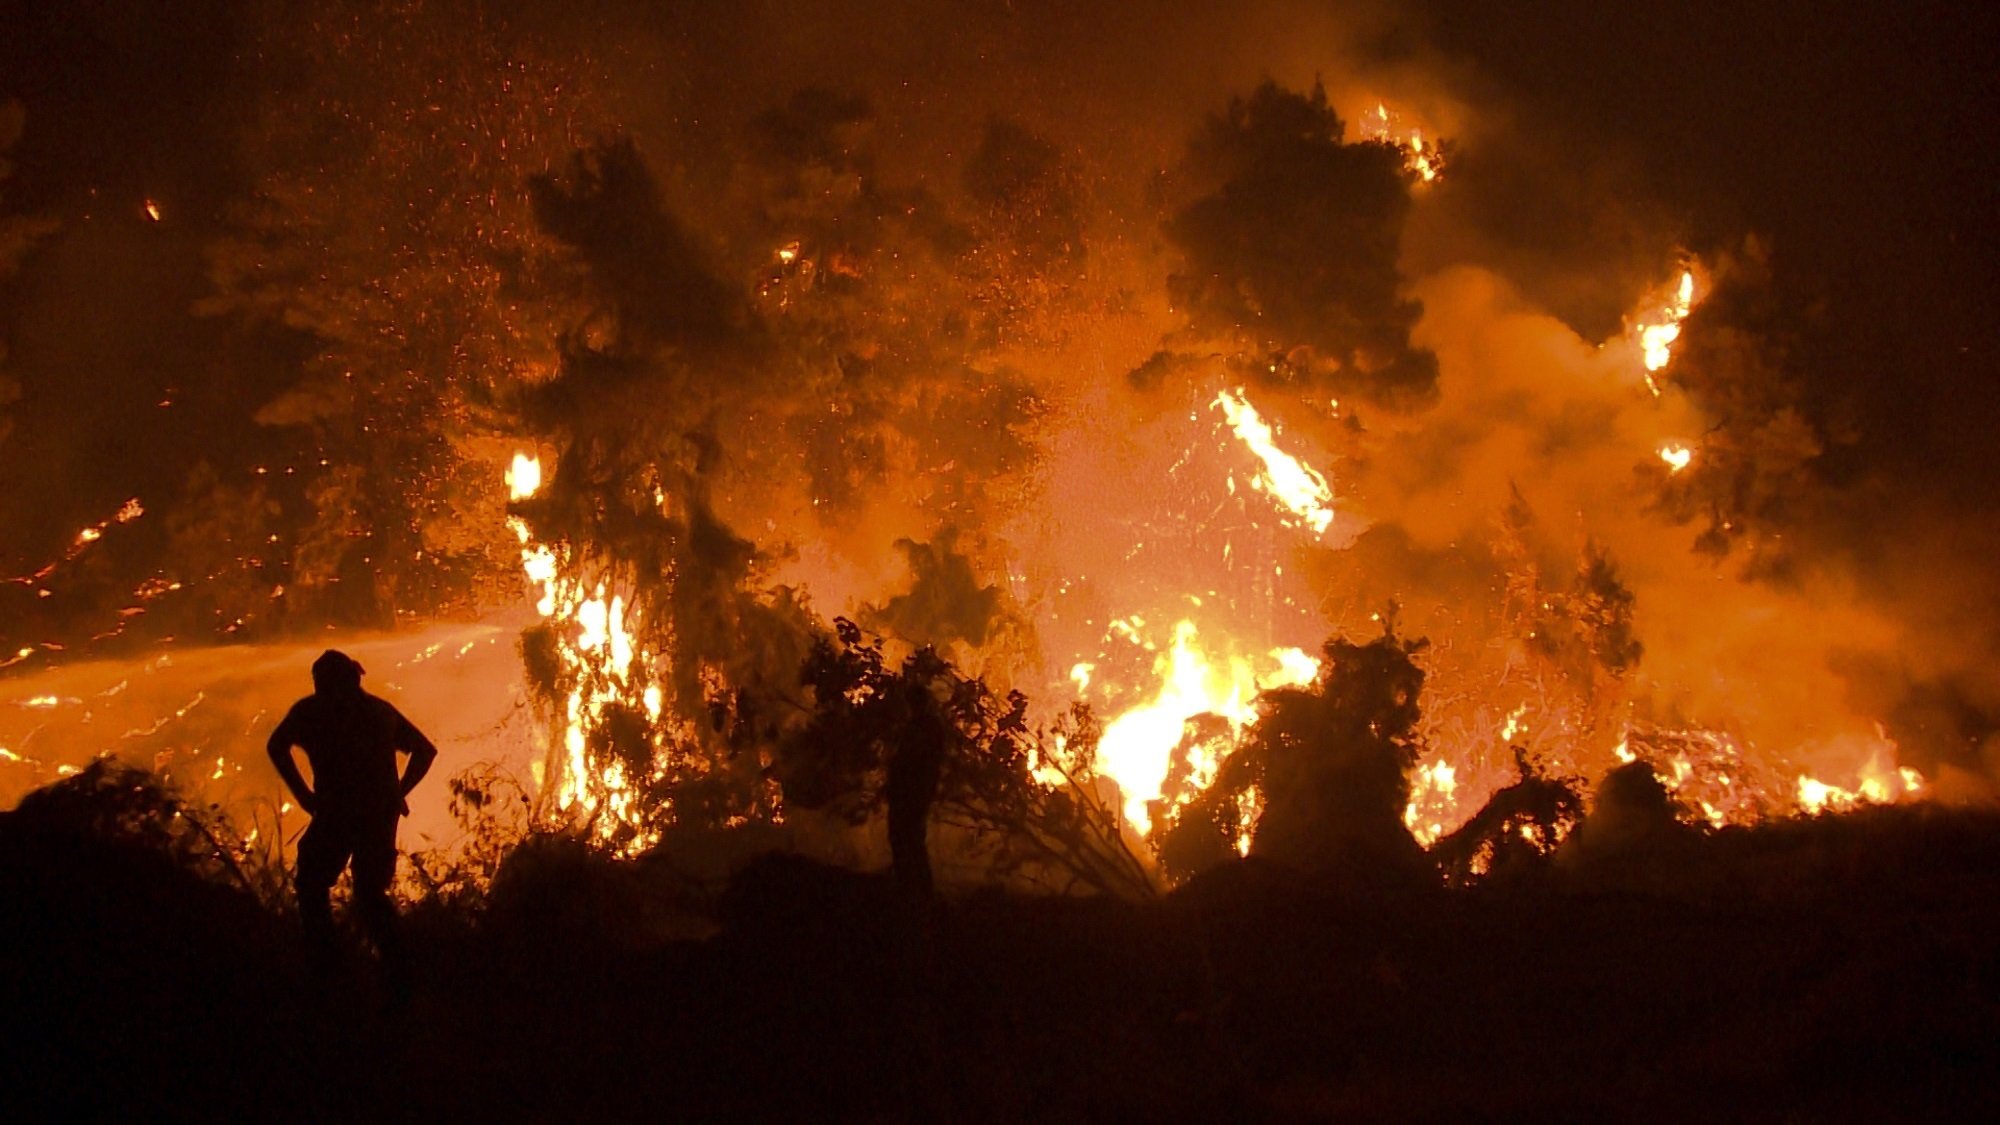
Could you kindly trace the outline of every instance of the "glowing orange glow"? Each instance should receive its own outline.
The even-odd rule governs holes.
[[[1323,534],[1334,519],[1332,487],[1321,473],[1275,444],[1275,431],[1248,401],[1242,388],[1220,392],[1212,404],[1221,409],[1238,438],[1258,456],[1265,469],[1253,479],[1252,487],[1268,494],[1285,509],[1300,519],[1317,534]]]
[[[163,213],[158,203],[148,198],[144,203],[143,208],[145,213],[152,221],[157,222],[162,221]]]
[[[1696,286],[1693,269],[1683,270],[1677,286],[1670,295],[1664,298],[1658,311],[1636,325],[1635,330],[1644,366],[1646,383],[1656,398],[1661,392],[1654,375],[1668,365],[1672,357],[1672,346],[1680,338],[1683,322],[1696,303]]]
[[[1688,467],[1693,458],[1693,450],[1685,444],[1673,443],[1662,447],[1658,452],[1660,458],[1668,467],[1670,472],[1677,473]]]
[[[1442,173],[1443,165],[1440,152],[1434,143],[1427,146],[1422,129],[1414,127],[1399,128],[1400,115],[1392,112],[1385,104],[1378,102],[1372,111],[1363,114],[1358,123],[1358,131],[1362,139],[1389,145],[1403,150],[1405,168],[1415,175],[1420,183],[1428,184],[1436,181]]]
[[[1126,821],[1143,836],[1153,828],[1147,803],[1160,799],[1174,751],[1182,744],[1186,721],[1202,714],[1219,715],[1237,732],[1256,719],[1255,696],[1264,689],[1308,682],[1318,671],[1317,663],[1295,649],[1274,651],[1261,661],[1242,656],[1215,657],[1200,644],[1198,626],[1186,619],[1175,625],[1171,649],[1154,664],[1161,683],[1152,699],[1112,718],[1105,726],[1098,748],[1098,771],[1119,785]],[[1193,762],[1193,788],[1198,792],[1211,784],[1221,759],[1197,748]]]

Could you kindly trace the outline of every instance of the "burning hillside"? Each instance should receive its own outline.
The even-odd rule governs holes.
[[[2000,515],[2000,324],[1990,86],[2000,23],[1982,9],[1257,0],[1223,5],[970,0],[838,4],[492,0],[15,4],[0,20],[0,1026],[0,1102],[13,1118],[1154,1120],[1991,1118],[1999,989]]]
[[[1590,197],[1577,220],[1616,237],[1530,236],[1494,219],[1539,153],[1536,135],[1469,84],[1372,61],[1362,32],[1316,29],[1326,57],[1259,56],[1253,33],[1283,14],[1231,30],[1230,47],[1278,79],[1193,82],[1138,109],[1120,54],[1073,82],[1025,61],[1017,78],[940,76],[930,99],[885,75],[915,64],[899,38],[873,60],[819,60],[761,16],[637,32],[608,6],[603,27],[457,4],[337,5],[307,20],[259,10],[219,90],[241,176],[192,209],[161,185],[116,208],[64,211],[33,128],[44,110],[32,89],[8,103],[0,143],[21,150],[0,217],[0,270],[33,310],[68,253],[153,238],[158,261],[199,260],[170,349],[131,364],[134,404],[106,403],[103,433],[146,432],[130,449],[97,457],[59,504],[12,499],[1,767],[10,801],[105,752],[153,763],[234,803],[277,796],[258,762],[262,722],[303,686],[304,659],[325,637],[365,635],[452,756],[516,774],[545,819],[637,853],[672,829],[787,825],[786,751],[825,701],[800,677],[837,619],[894,663],[928,646],[1016,724],[1008,768],[1036,802],[1068,792],[1151,865],[1156,831],[1211,794],[1284,691],[1330,690],[1329,640],[1426,639],[1403,824],[1429,846],[1468,823],[1496,792],[1549,777],[1588,793],[1607,772],[1645,761],[1694,822],[1717,827],[1928,795],[1939,780],[1958,798],[1987,792],[1977,753],[1991,710],[1968,638],[1913,664],[1904,654],[1931,612],[1850,551],[1828,547],[1857,494],[1837,471],[1855,428],[1817,396],[1795,302],[1756,229],[1690,229],[1651,201]],[[75,461],[83,430],[59,422],[64,370],[111,361],[16,316],[18,380],[40,379],[1,449],[15,466]],[[226,718],[203,682],[232,652],[296,662],[295,687],[261,686]],[[476,645],[490,698],[419,687],[403,669]],[[998,48],[1036,35],[987,12],[965,40]],[[1236,793],[1237,851],[1277,794]],[[726,68],[753,44],[791,67]]]

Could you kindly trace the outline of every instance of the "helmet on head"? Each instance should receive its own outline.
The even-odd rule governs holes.
[[[364,668],[356,661],[338,650],[326,650],[312,665],[311,672],[316,691],[323,692],[359,690]]]

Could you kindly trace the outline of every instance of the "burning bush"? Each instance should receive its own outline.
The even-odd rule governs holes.
[[[1410,790],[1406,775],[1418,753],[1417,727],[1424,673],[1413,658],[1427,643],[1396,636],[1391,614],[1381,637],[1361,645],[1338,636],[1326,642],[1320,675],[1310,686],[1272,690],[1259,699],[1260,716],[1240,746],[1222,762],[1214,784],[1172,815],[1158,848],[1169,871],[1184,875],[1229,855],[1246,838],[1249,852],[1313,871],[1338,872],[1366,883],[1426,877],[1429,865],[1402,821]]]

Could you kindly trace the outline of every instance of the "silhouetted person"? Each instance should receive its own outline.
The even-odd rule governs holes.
[[[888,831],[894,875],[898,888],[911,897],[928,898],[934,893],[934,880],[927,848],[928,815],[940,783],[944,761],[952,734],[947,719],[930,691],[928,675],[910,675],[905,685],[905,715],[887,764],[886,788]]]
[[[296,702],[269,738],[266,750],[299,805],[312,817],[298,848],[295,888],[306,935],[323,965],[332,963],[337,948],[329,898],[332,885],[351,862],[354,904],[389,973],[399,976],[403,970],[394,907],[387,893],[395,870],[398,819],[409,811],[405,799],[429,770],[437,754],[434,744],[391,704],[361,688],[362,666],[341,652],[328,650],[311,665],[315,693]],[[308,787],[294,759],[293,748],[302,748],[312,769],[313,785]],[[409,754],[409,766],[398,776],[397,752]]]

